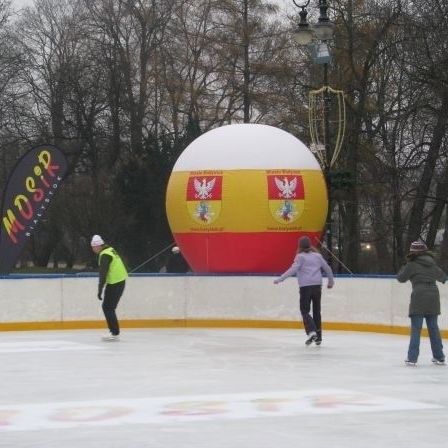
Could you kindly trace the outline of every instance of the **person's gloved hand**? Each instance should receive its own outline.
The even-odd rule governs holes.
[[[98,292],[97,296],[98,300],[102,301],[102,297],[101,292]]]

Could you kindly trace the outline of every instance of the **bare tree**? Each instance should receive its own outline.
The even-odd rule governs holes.
[[[446,20],[448,16],[448,3],[437,0],[424,0],[415,5],[411,2],[409,8],[409,15],[405,28],[409,38],[407,48],[408,60],[410,75],[427,91],[427,103],[424,107],[426,122],[421,128],[419,143],[424,152],[425,157],[416,187],[415,196],[410,212],[407,236],[407,245],[414,240],[423,237],[425,226],[425,215],[428,211],[428,200],[436,195],[436,205],[433,211],[433,219],[430,245],[432,245],[435,230],[438,226],[447,197],[446,178],[441,177],[441,181],[436,189],[434,182],[438,176],[434,176],[437,171],[446,173],[448,169],[446,155],[441,155],[448,128],[448,33],[446,27]]]
[[[345,258],[352,270],[357,271],[359,267],[360,239],[360,176],[362,172],[362,149],[365,139],[365,125],[369,107],[369,97],[372,86],[372,77],[379,57],[384,51],[389,34],[394,28],[401,13],[401,1],[391,4],[380,1],[358,2],[350,0],[334,1],[337,27],[336,46],[335,51],[338,62],[339,80],[346,94],[349,111],[347,122],[345,161],[343,161],[354,176],[354,187],[348,191],[345,203],[346,231]]]

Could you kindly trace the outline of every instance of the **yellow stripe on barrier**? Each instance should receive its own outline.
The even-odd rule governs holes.
[[[274,329],[303,329],[303,323],[295,321],[251,320],[205,319],[142,319],[140,320],[121,320],[120,324],[122,328],[243,328]],[[55,322],[47,321],[49,322],[22,322],[0,323],[0,331],[22,331],[45,330],[60,330],[105,329],[105,321],[77,321]],[[362,323],[332,322],[326,322],[323,326],[323,330],[367,332],[403,335],[408,335],[410,331],[409,327]],[[443,338],[448,338],[448,330],[441,330],[441,334]],[[422,335],[427,336],[427,330],[423,328]]]

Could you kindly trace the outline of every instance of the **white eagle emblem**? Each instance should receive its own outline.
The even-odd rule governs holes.
[[[211,179],[208,183],[204,177],[202,180],[202,182],[196,178],[194,180],[194,187],[196,191],[195,197],[204,200],[204,199],[208,199],[212,197],[211,193],[215,184],[216,180],[216,178]]]
[[[297,185],[297,177],[296,177],[290,181],[285,177],[283,181],[276,177],[275,176],[275,181],[276,185],[280,191],[279,196],[279,197],[283,198],[288,199],[292,198],[296,196],[296,192],[295,192]]]

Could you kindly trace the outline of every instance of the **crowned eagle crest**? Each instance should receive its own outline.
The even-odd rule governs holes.
[[[196,178],[194,180],[194,187],[196,192],[195,197],[201,199],[201,200],[208,199],[212,197],[211,193],[215,184],[216,180],[216,178],[214,178],[207,182],[206,178],[202,178],[202,182]]]
[[[290,181],[289,181],[285,176],[283,181],[275,176],[275,183],[279,190],[280,190],[279,195],[279,197],[283,198],[288,199],[296,197],[296,192],[295,192],[297,185],[297,177],[296,177]]]

